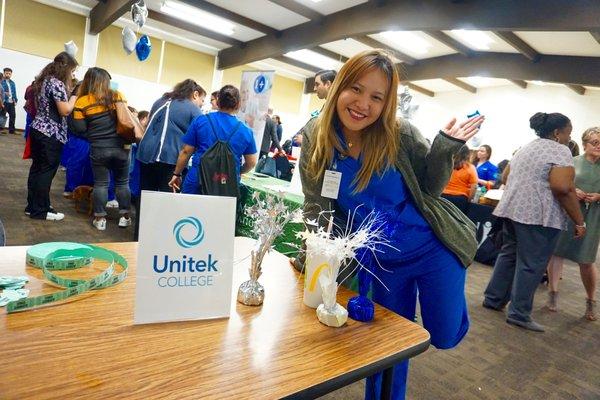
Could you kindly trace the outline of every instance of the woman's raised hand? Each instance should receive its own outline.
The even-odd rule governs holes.
[[[460,140],[467,141],[475,135],[479,130],[480,126],[483,122],[485,118],[484,116],[476,116],[465,121],[459,124],[457,123],[457,119],[453,118],[442,130],[445,134],[452,137]]]

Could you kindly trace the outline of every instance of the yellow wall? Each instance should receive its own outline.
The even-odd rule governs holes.
[[[3,43],[3,47],[21,52],[53,59],[55,55],[64,50],[64,43],[73,40],[79,49],[77,60],[81,63],[82,59],[85,30],[85,17],[81,16],[28,0],[6,0],[5,21]]]
[[[241,82],[241,76],[243,71],[255,71],[258,69],[247,65],[242,65],[244,66],[240,66],[228,69],[223,70],[222,86],[229,84],[239,88]]]
[[[209,93],[211,88],[212,83],[215,57],[214,56],[202,53],[173,44],[165,42],[165,48],[163,58],[163,65],[160,83],[172,86],[179,82],[189,78],[193,79],[197,82]]]
[[[139,61],[134,52],[128,56],[122,47],[122,29],[115,26],[110,26],[100,33],[96,66],[107,69],[110,73],[123,75],[153,82],[157,81],[160,60],[160,56],[162,41],[154,37],[150,37],[150,41],[152,48],[150,55],[145,61]]]
[[[310,98],[310,100],[308,110],[311,113],[316,110],[321,110],[324,104],[324,100],[320,100],[317,96],[316,93],[311,93]]]
[[[272,108],[275,110],[275,113],[285,113],[298,114],[300,111],[301,99],[303,91],[303,82],[284,77],[279,75],[275,75],[270,103]]]
[[[303,91],[303,82],[298,81],[276,74],[274,79],[271,97],[270,106],[274,109],[275,113],[289,113],[296,114],[300,112],[301,99]],[[239,88],[242,72],[249,70],[255,71],[257,68],[246,65],[224,70],[223,73],[222,85],[231,84]]]

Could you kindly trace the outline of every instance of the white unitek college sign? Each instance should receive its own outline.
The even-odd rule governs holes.
[[[136,296],[134,319],[135,324],[184,320],[229,317],[231,300],[235,223],[235,198],[176,194],[144,191],[142,195],[137,269],[136,274]]]

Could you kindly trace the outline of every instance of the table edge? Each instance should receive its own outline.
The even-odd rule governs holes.
[[[430,336],[428,339],[416,345],[368,365],[363,366],[357,369],[320,383],[281,398],[286,400],[297,399],[314,399],[341,388],[391,367],[400,362],[418,355],[425,352],[430,346],[431,342]]]

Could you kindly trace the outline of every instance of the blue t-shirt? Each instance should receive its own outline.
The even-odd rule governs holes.
[[[346,214],[354,215],[354,230],[373,211],[379,214],[383,222],[384,232],[391,245],[398,250],[387,247],[381,247],[382,253],[377,253],[377,258],[386,264],[404,261],[420,256],[436,247],[439,242],[429,224],[417,209],[400,172],[394,168],[390,168],[381,175],[374,174],[364,191],[353,193],[354,189],[353,181],[361,166],[361,159],[356,160],[351,157],[342,158],[337,154],[332,168],[342,173],[340,188],[338,195],[337,204]],[[343,135],[340,135],[343,143]]]
[[[218,111],[210,114],[198,116],[189,127],[186,134],[182,138],[184,144],[195,147],[196,151],[193,156],[192,161],[192,165],[187,174],[182,189],[182,193],[198,194],[200,193],[198,168],[203,154],[217,141],[216,134],[220,140],[227,140],[239,123],[239,126],[236,131],[231,137],[228,142],[236,160],[236,168],[238,181],[239,183],[242,156],[257,153],[253,132],[249,127],[239,120],[236,116]],[[210,117],[216,132],[213,133],[207,117]]]
[[[488,181],[493,181],[497,180],[498,176],[498,168],[488,160],[482,164],[477,167],[478,178]]]

